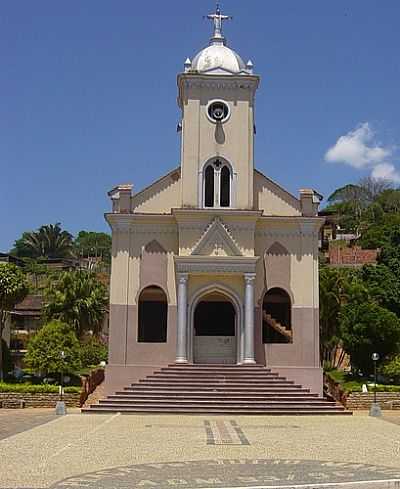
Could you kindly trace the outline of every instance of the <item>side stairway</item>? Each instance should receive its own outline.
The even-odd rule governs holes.
[[[260,365],[248,366],[197,364],[192,365],[172,364],[123,389],[91,406],[81,409],[85,413],[109,413],[113,412],[130,413],[179,413],[277,415],[312,415],[353,414],[342,406],[319,396]]]

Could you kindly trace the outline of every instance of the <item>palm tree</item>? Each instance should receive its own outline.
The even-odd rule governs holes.
[[[57,319],[68,324],[73,327],[79,337],[83,336],[85,332],[91,331],[95,334],[99,333],[101,329],[103,319],[107,309],[108,301],[108,292],[106,287],[99,281],[94,273],[82,270],[77,271],[65,272],[60,275],[58,280],[51,283],[45,292],[45,298],[44,315],[46,320]]]
[[[32,250],[33,254],[37,257],[59,258],[71,256],[73,245],[73,236],[65,230],[63,231],[59,222],[55,224],[43,225],[36,231],[24,234],[23,243],[26,247]]]

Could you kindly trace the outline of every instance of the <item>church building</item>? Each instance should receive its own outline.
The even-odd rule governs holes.
[[[322,396],[322,373],[319,350],[318,238],[323,219],[317,216],[321,196],[312,189],[301,189],[298,196],[293,195],[255,168],[254,157],[256,93],[261,82],[250,60],[246,62],[229,46],[222,30],[222,22],[230,18],[217,11],[207,17],[212,21],[213,30],[209,45],[184,63],[183,71],[177,75],[178,103],[181,110],[181,121],[178,127],[181,139],[180,165],[140,192],[130,184],[119,185],[109,192],[113,210],[105,216],[112,230],[112,261],[110,313],[109,362],[106,368],[106,393],[111,394],[143,379],[168,366],[230,366],[230,370],[253,366],[262,367],[302,386],[318,396]]]

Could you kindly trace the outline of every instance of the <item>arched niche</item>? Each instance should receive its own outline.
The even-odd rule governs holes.
[[[283,288],[274,287],[267,291],[264,296],[262,306],[262,321],[263,343],[291,343],[293,340],[292,334],[291,313],[291,300],[289,295]]]
[[[289,290],[291,282],[291,256],[288,250],[280,243],[276,241],[264,252],[264,263],[265,281],[268,288],[274,287],[276,284]]]
[[[146,244],[142,249],[140,264],[140,289],[152,284],[157,284],[167,290],[168,257],[167,252],[157,239],[153,239]]]

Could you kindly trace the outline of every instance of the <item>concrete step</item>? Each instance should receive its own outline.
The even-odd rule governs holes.
[[[188,381],[176,381],[157,379],[146,379],[135,385],[163,386],[177,387],[178,386],[195,387],[193,386],[216,387],[224,386],[233,387],[239,387],[243,388],[250,387],[261,387],[259,388],[277,387],[284,388],[288,387],[300,388],[301,386],[288,381],[287,382],[279,381],[248,382],[232,381],[212,381],[208,382],[192,380]]]
[[[263,400],[270,401],[299,400],[323,400],[325,399],[312,394],[306,395],[301,395],[296,393],[264,394],[259,395],[255,393],[250,394],[234,393],[186,393],[165,392],[161,393],[126,392],[118,393],[107,396],[107,399],[158,399],[164,399],[168,397],[170,399],[188,399],[195,400],[199,399],[212,400],[224,399],[241,400]]]
[[[125,405],[130,404],[134,405],[138,404],[149,405],[167,405],[171,406],[173,405],[182,406],[186,405],[193,406],[201,406],[205,405],[216,406],[239,406],[243,405],[250,406],[281,406],[285,405],[290,406],[319,406],[336,407],[336,403],[322,399],[311,399],[301,400],[297,399],[273,400],[261,400],[245,399],[241,400],[235,399],[212,399],[176,399],[168,397],[161,399],[154,399],[130,398],[126,399],[120,398],[107,398],[99,401],[99,405]]]
[[[216,386],[192,385],[184,386],[175,384],[172,386],[159,385],[133,384],[130,386],[124,387],[124,391],[140,391],[144,392],[153,391],[158,391],[169,392],[173,391],[185,393],[194,391],[199,392],[223,392],[230,393],[228,392],[249,393],[258,393],[262,394],[267,393],[291,393],[295,392],[302,393],[310,393],[309,389],[301,388],[297,387],[294,385],[282,387],[276,386],[261,387],[247,386],[239,386],[225,385],[221,384]]]
[[[93,405],[89,408],[83,409],[82,412],[87,413],[113,413],[117,412],[126,413],[148,413],[150,412],[170,414],[180,413],[197,414],[215,414],[250,415],[286,415],[290,416],[297,415],[348,415],[353,413],[339,408],[327,409],[326,408],[320,409],[312,408],[308,409],[291,407],[292,408],[276,407],[275,409],[267,408],[263,409],[247,407],[236,408],[200,407],[195,408],[185,407],[173,407],[169,408],[165,407],[137,406],[133,407],[119,406],[105,406]]]
[[[101,413],[149,413],[228,414],[299,415],[350,414],[341,406],[318,395],[286,378],[259,365],[245,365],[241,366],[204,364],[200,365],[174,364],[165,367],[109,396],[82,412]]]

